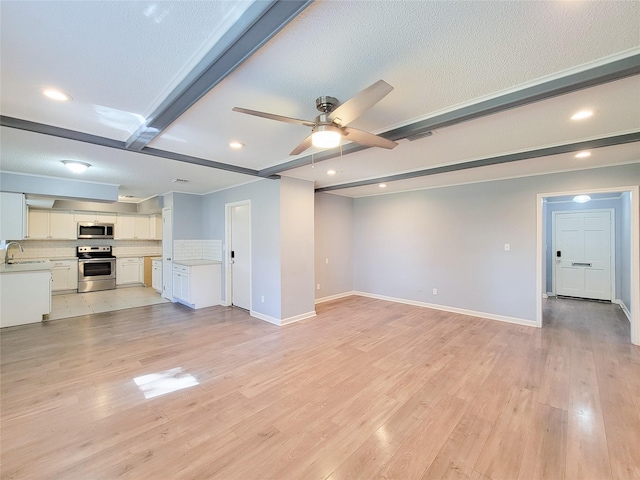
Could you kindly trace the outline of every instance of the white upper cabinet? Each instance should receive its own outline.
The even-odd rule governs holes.
[[[110,223],[115,224],[117,220],[117,215],[114,213],[99,212],[83,211],[75,211],[74,214],[74,219],[76,222],[93,223]]]
[[[20,240],[25,238],[26,216],[26,212],[25,195],[17,193],[0,192],[0,240]]]
[[[67,211],[44,210],[36,209],[29,209],[28,216],[28,234],[27,238],[32,239],[77,239],[77,224],[74,220],[74,215]]]
[[[150,239],[150,220],[149,216],[135,216],[135,234],[134,239]]]
[[[117,216],[117,223],[114,229],[114,239],[133,239],[135,236],[135,218],[133,215],[119,214]]]

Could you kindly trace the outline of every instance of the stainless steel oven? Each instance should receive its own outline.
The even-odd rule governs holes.
[[[116,288],[116,258],[112,254],[111,246],[77,246],[78,266],[78,292],[80,293],[114,289]]]

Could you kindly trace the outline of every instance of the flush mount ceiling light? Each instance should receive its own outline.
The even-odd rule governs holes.
[[[334,175],[336,174],[336,170],[331,169],[327,171],[327,174],[330,175]]]
[[[71,96],[61,91],[56,89],[47,88],[42,90],[42,94],[48,98],[57,101],[64,102],[72,100]]]
[[[312,135],[312,145],[318,148],[332,148],[338,146],[341,139],[341,134],[339,128],[329,125],[318,125],[313,130]]]
[[[589,110],[582,110],[577,112],[573,115],[571,117],[572,120],[582,120],[590,117],[593,115],[593,111]]]
[[[592,198],[588,195],[578,195],[573,198],[573,202],[578,203],[585,203],[590,201],[591,199]]]
[[[87,163],[78,161],[68,160],[63,160],[62,163],[70,170],[74,173],[82,173],[88,169],[91,165]]]
[[[582,151],[584,152],[580,152],[575,155],[575,158],[586,158],[590,156],[591,156],[591,152],[587,151]]]
[[[233,149],[242,149],[245,145],[242,143],[237,141],[233,141],[229,143],[229,147]]]

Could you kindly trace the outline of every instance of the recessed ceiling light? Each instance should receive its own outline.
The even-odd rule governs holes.
[[[68,160],[63,160],[62,163],[69,169],[74,173],[81,173],[87,170],[91,165],[87,163],[78,161]]]
[[[233,141],[229,143],[229,147],[233,148],[234,149],[242,149],[244,146],[244,144],[240,142],[234,141]]]
[[[588,195],[578,195],[573,198],[573,200],[574,202],[579,203],[585,203],[591,200],[591,197]]]
[[[50,99],[63,102],[72,100],[71,96],[59,90],[46,88],[42,90],[43,95]]]
[[[582,110],[577,112],[570,118],[573,120],[580,120],[588,118],[592,116],[593,115],[593,111],[589,110]]]
[[[578,153],[575,155],[575,158],[586,158],[590,156],[591,156],[591,152],[587,151],[583,151]]]
[[[379,186],[379,188],[386,188],[387,186],[385,183],[381,183],[377,186]]]
[[[334,175],[336,174],[336,170],[331,169],[327,171],[327,174],[330,175]]]

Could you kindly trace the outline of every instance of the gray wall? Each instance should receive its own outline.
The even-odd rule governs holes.
[[[354,214],[354,202],[352,198],[325,193],[317,193],[315,197],[315,272],[316,284],[320,284],[320,289],[315,291],[316,299],[338,295],[353,291],[353,236]]]
[[[354,205],[354,289],[362,292],[517,318],[534,322],[536,318],[536,194],[545,193],[640,185],[640,168],[635,164],[621,166],[403,193],[355,199]],[[504,243],[512,245],[509,252],[504,251]],[[432,288],[438,288],[438,295],[432,295]]]
[[[624,304],[630,313],[632,307],[631,292],[631,200],[631,192],[626,192],[622,194],[620,213],[619,217],[621,222],[619,254],[621,269],[621,288],[616,292],[618,297]],[[640,248],[638,245],[636,248]]]
[[[203,196],[197,195],[174,192],[172,195],[172,204],[173,240],[198,240],[203,239]]]
[[[202,216],[199,221],[203,226],[203,239],[222,239],[224,252],[226,252],[225,237],[225,204],[246,200],[251,200],[252,310],[277,319],[281,319],[281,260],[280,237],[280,180],[261,180],[241,186],[209,194],[203,197]],[[225,274],[223,273],[223,297],[225,290]],[[261,303],[261,296],[265,296],[265,302]],[[226,266],[223,261],[223,272]]]
[[[281,319],[285,319],[309,313],[315,311],[314,292],[314,182],[282,177],[280,181],[280,233],[282,294],[282,304]]]

